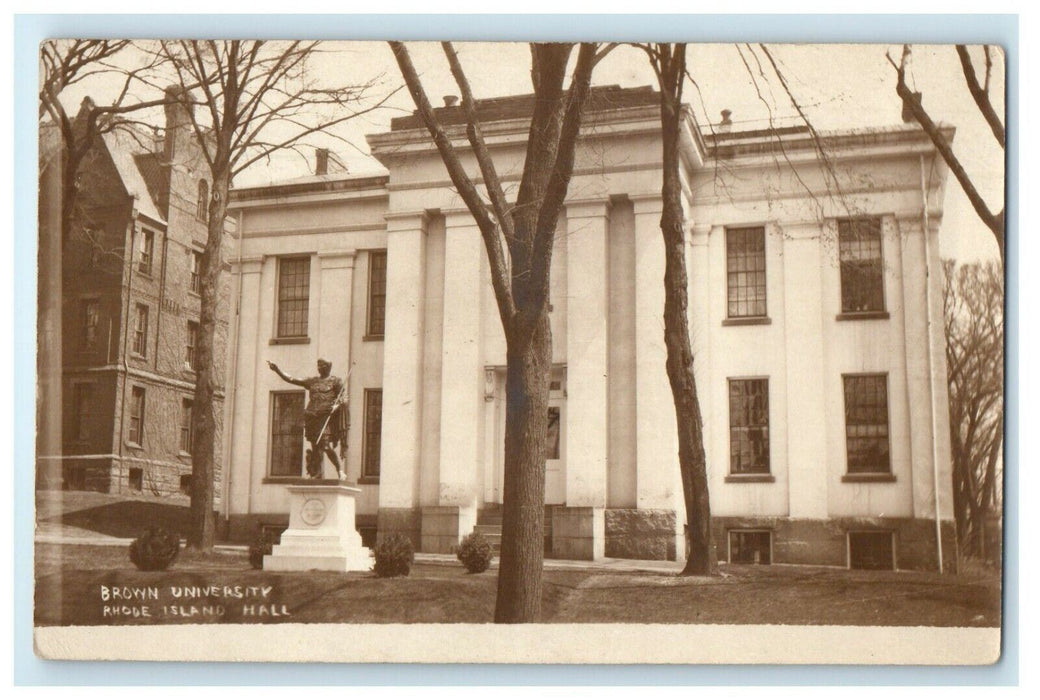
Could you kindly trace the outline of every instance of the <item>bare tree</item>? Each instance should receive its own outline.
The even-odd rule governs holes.
[[[532,76],[535,97],[522,176],[515,202],[508,202],[483,134],[473,94],[454,47],[449,42],[442,45],[459,88],[466,117],[466,135],[484,181],[486,201],[461,163],[456,145],[437,119],[405,45],[399,42],[389,43],[406,84],[454,184],[479,227],[489,261],[492,283],[507,344],[506,417],[502,544],[495,615],[498,623],[534,622],[540,609],[543,542],[546,439],[552,343],[548,314],[550,268],[555,231],[573,171],[575,150],[594,66],[611,47],[598,50],[595,44],[580,44],[569,88],[563,87],[574,44],[531,44]]]
[[[192,412],[192,472],[190,545],[202,549],[211,549],[214,540],[213,493],[214,467],[217,461],[215,433],[217,421],[214,393],[221,380],[219,367],[214,361],[214,340],[219,291],[224,259],[223,245],[228,197],[235,176],[279,150],[300,148],[307,137],[318,132],[329,135],[329,128],[380,107],[385,99],[373,101],[368,98],[375,82],[343,86],[320,86],[307,72],[308,60],[318,52],[317,42],[211,41],[163,41],[158,53],[171,63],[178,87],[165,93],[182,107],[211,177],[207,217],[207,238],[200,262],[200,314],[196,366],[197,377]]]
[[[943,262],[944,272],[944,317],[949,397],[955,515],[960,546],[963,553],[978,556],[983,554],[983,526],[985,516],[1000,506],[1000,471],[1003,442],[1004,337],[1003,328],[1003,276],[1001,266],[994,262],[956,265],[951,259]]]
[[[63,244],[69,240],[78,211],[79,191],[77,181],[81,166],[101,135],[132,124],[128,115],[164,105],[166,97],[144,100],[135,98],[135,87],[147,87],[146,75],[154,71],[164,62],[162,56],[152,55],[134,69],[117,64],[119,59],[133,47],[132,42],[125,40],[60,40],[41,44],[41,66],[38,116],[41,122],[48,119],[57,130],[60,147],[56,153],[40,153],[53,162],[41,163],[41,169],[60,164],[61,200],[61,239]],[[85,99],[76,114],[69,114],[61,100],[63,90],[100,75],[118,76],[122,84],[111,104],[96,104],[89,98]]]
[[[717,560],[713,544],[702,418],[697,391],[688,317],[688,275],[685,256],[686,246],[685,223],[680,172],[680,134],[683,110],[683,86],[687,77],[685,44],[639,44],[647,55],[657,78],[660,91],[660,115],[662,134],[662,204],[661,227],[665,252],[664,338],[667,350],[666,369],[671,387],[678,431],[679,461],[684,495],[690,551],[682,574],[687,575],[711,575],[717,571]]]
[[[995,214],[985,201],[953,150],[948,138],[923,107],[921,92],[912,91],[906,82],[906,72],[911,55],[910,45],[904,45],[898,65],[890,55],[886,55],[897,74],[896,92],[903,101],[904,109],[909,111],[931,140],[962,188],[980,219],[991,231],[997,244],[1002,262],[1004,257],[1005,233],[1005,223],[1004,206]],[[979,83],[971,57],[966,46],[957,44],[956,49],[968,89],[1001,149],[1005,149],[1005,128],[990,99],[992,64],[990,46],[983,46],[985,69],[983,84]]]

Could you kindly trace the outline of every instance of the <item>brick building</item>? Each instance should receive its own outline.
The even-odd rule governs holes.
[[[199,316],[198,273],[200,256],[206,237],[207,169],[184,107],[172,105],[165,107],[165,128],[152,131],[133,127],[118,128],[98,138],[79,170],[77,202],[71,232],[63,246],[60,269],[41,263],[41,289],[57,290],[51,275],[60,276],[61,319],[61,433],[59,454],[40,443],[38,473],[51,475],[49,486],[57,486],[58,462],[63,488],[114,492],[137,491],[165,495],[188,489],[191,471],[190,411],[195,381],[194,359]],[[41,170],[41,236],[51,235],[46,212],[61,189],[48,186],[48,179],[58,176],[60,153],[49,138],[43,133],[40,146],[46,161]],[[227,338],[230,281],[224,276],[215,349],[218,376],[222,377]],[[219,455],[223,396],[222,389],[217,395]]]

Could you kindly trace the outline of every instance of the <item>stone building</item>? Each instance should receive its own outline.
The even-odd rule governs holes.
[[[187,489],[191,472],[190,411],[196,376],[194,362],[199,313],[198,277],[200,253],[206,240],[206,207],[209,196],[208,172],[183,106],[169,105],[164,129],[151,131],[128,125],[101,135],[84,160],[77,179],[78,196],[71,234],[62,249],[60,269],[41,265],[41,288],[59,289],[43,279],[60,273],[61,326],[61,453],[40,449],[38,472],[60,477],[65,488],[166,495]],[[214,352],[221,377],[226,353],[230,276],[226,273]],[[41,212],[59,205],[60,189],[46,187],[61,157],[55,149],[41,175]],[[41,236],[58,235],[41,223]],[[235,245],[231,232],[227,233],[227,248]]]
[[[913,125],[812,135],[806,128],[740,130],[727,118],[713,129],[700,128],[687,111],[681,140],[684,199],[688,222],[689,312],[719,559],[735,562],[804,563],[859,567],[936,568],[940,537],[949,563],[954,557],[938,235],[946,171],[926,136]],[[400,531],[423,552],[447,552],[476,527],[493,537],[500,523],[505,407],[505,347],[481,240],[418,116],[394,118],[389,131],[368,138],[384,174],[322,174],[235,193],[233,204],[242,246],[234,266],[240,314],[233,320],[228,409],[230,436],[223,511],[235,537],[247,537],[257,525],[278,528],[287,521],[286,483],[302,473],[301,396],[266,369],[268,359],[298,375],[311,373],[318,356],[329,359],[339,377],[350,372],[347,474],[360,485],[358,527],[370,538]],[[553,557],[675,559],[686,555],[674,409],[665,369],[658,96],[651,88],[594,88],[553,253],[550,317],[554,342],[546,490],[546,554]],[[532,96],[481,101],[485,135],[507,189],[516,187],[523,160]],[[462,108],[448,103],[437,111],[468,160]]]

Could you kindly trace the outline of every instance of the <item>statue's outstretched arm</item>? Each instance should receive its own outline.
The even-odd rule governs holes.
[[[298,379],[286,374],[272,361],[267,361],[269,368],[273,371],[283,380],[289,383],[303,387],[306,387],[306,383],[303,379]]]

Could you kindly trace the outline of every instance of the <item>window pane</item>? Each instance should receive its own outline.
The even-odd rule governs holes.
[[[764,227],[727,229],[727,273],[728,317],[757,317],[766,315],[766,289]]]
[[[888,473],[890,469],[887,396],[887,376],[881,375],[845,376],[844,384],[847,460],[848,473]]]
[[[143,440],[145,420],[145,390],[140,387],[133,387],[132,390],[130,406],[130,421],[128,437],[128,441],[137,445],[143,445]]]
[[[190,453],[192,446],[192,432],[191,423],[192,401],[186,399],[182,401],[181,424],[181,438],[180,451],[186,453]]]
[[[304,407],[305,392],[295,391],[291,392],[272,392],[271,456],[270,473],[273,476],[301,476],[303,467]]]
[[[731,474],[766,474],[770,473],[769,451],[768,379],[735,379],[729,381],[730,441]]]
[[[385,251],[375,251],[370,254],[369,301],[369,309],[367,334],[374,336],[384,335],[385,328],[386,276],[387,255]]]
[[[143,356],[147,355],[148,320],[149,310],[147,306],[138,304],[136,308],[136,315],[133,351],[137,354]]]
[[[280,259],[279,268],[278,314],[278,324],[277,331],[278,337],[305,337],[308,332],[308,319],[310,276],[310,258]]]
[[[363,476],[378,477],[380,472],[382,389],[365,389],[365,431]]]
[[[839,236],[839,254],[841,274],[842,312],[884,311],[883,277],[880,218],[868,219],[842,220],[838,222]]]
[[[771,533],[767,531],[731,531],[729,534],[730,562],[740,564],[763,564],[767,565],[771,563],[771,549],[770,545]]]
[[[546,459],[556,460],[560,459],[560,443],[561,421],[561,415],[559,407],[548,407],[547,447]]]

